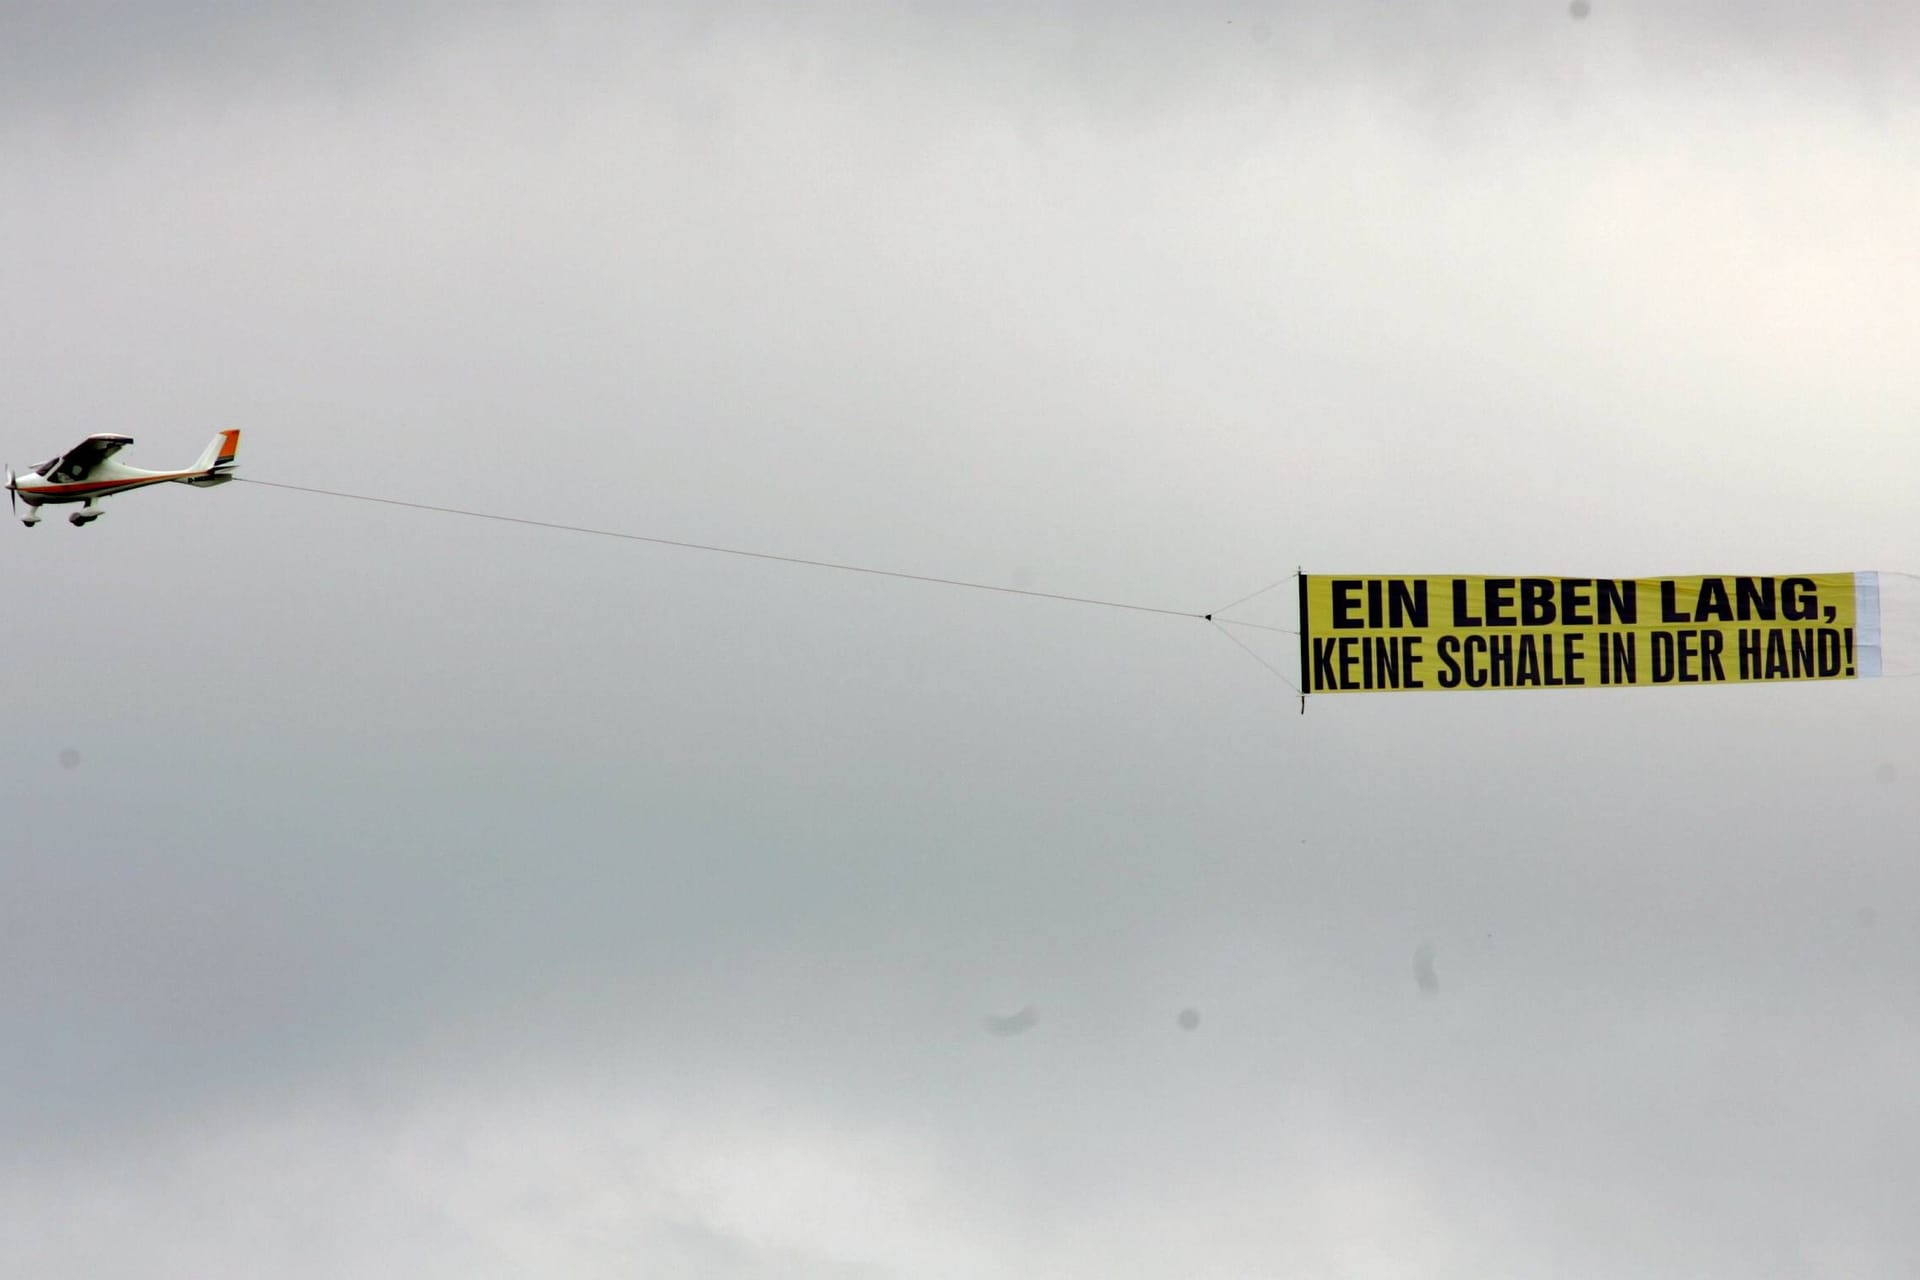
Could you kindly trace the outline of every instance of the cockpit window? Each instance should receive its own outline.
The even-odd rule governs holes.
[[[34,469],[36,473],[43,477],[51,477],[55,470],[63,459],[64,455],[57,455],[47,461],[37,465]]]

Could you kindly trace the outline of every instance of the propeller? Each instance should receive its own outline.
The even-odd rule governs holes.
[[[13,512],[17,517],[18,511],[18,492],[14,474],[9,464],[6,469],[7,485],[12,505]]]

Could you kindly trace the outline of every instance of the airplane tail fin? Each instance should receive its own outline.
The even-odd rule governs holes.
[[[236,463],[241,432],[237,428],[220,432],[206,448],[190,469],[199,473],[186,482],[203,488],[227,482]]]

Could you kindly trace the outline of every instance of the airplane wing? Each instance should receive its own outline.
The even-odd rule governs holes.
[[[69,483],[85,479],[105,460],[134,441],[128,436],[101,434],[89,437],[66,453],[48,478],[56,478]]]

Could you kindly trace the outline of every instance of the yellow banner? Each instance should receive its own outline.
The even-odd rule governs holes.
[[[1879,580],[1874,572],[1781,576],[1705,576],[1640,578],[1300,575],[1302,689],[1308,693],[1527,688],[1592,688],[1849,679],[1880,674]]]

